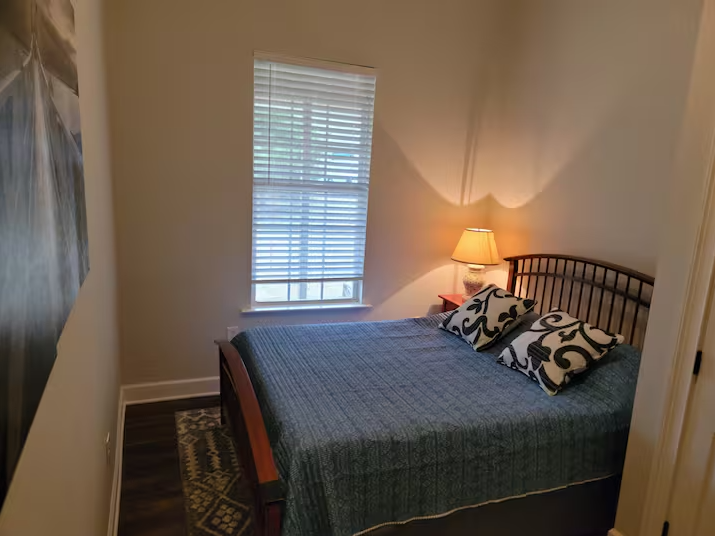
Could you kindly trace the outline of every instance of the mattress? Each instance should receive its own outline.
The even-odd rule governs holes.
[[[444,514],[456,509],[608,477],[622,471],[640,357],[638,350],[625,344],[611,351],[595,368],[576,378],[560,395],[549,397],[527,376],[496,363],[496,357],[505,344],[525,330],[536,317],[532,314],[494,347],[479,354],[457,336],[437,328],[444,315],[394,321],[261,327],[245,331],[232,340],[244,359],[260,403],[286,495],[283,536],[353,535],[387,523]]]

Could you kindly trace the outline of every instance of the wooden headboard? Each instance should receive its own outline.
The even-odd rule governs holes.
[[[554,254],[532,254],[505,258],[509,263],[508,290],[518,296],[538,300],[535,311],[543,315],[554,308],[559,308],[573,316],[609,332],[623,334],[627,343],[642,349],[655,278],[642,273],[610,263],[585,258]]]

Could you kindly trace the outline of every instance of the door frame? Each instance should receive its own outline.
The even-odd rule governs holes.
[[[645,341],[615,528],[611,533],[629,536],[653,536],[661,534],[668,512],[678,453],[691,389],[694,381],[693,370],[696,352],[699,346],[713,272],[715,250],[715,0],[704,0],[688,96],[676,163],[669,187],[669,204],[663,228],[652,307]]]

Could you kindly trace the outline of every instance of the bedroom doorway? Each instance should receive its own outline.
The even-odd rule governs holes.
[[[707,324],[703,339],[700,368],[695,378],[686,416],[686,421],[675,474],[675,484],[672,490],[668,519],[673,526],[673,535],[712,536],[715,532],[715,420],[712,414],[715,407],[715,303],[711,292]]]

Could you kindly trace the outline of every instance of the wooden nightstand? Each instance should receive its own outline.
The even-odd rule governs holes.
[[[437,296],[442,299],[442,312],[451,311],[461,306],[464,302],[462,294],[443,294]]]

